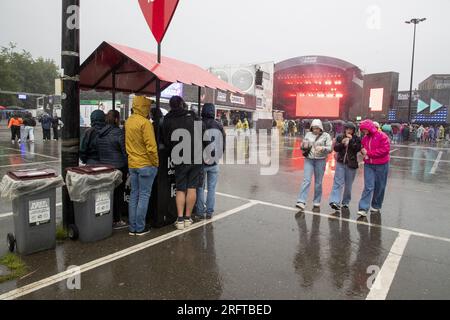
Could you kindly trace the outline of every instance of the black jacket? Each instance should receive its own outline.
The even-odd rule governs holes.
[[[53,119],[52,117],[52,128],[54,129],[58,129],[59,123],[59,119],[58,117],[54,117]]]
[[[31,117],[27,117],[23,119],[23,122],[24,126],[35,127],[36,125],[36,121]]]
[[[204,158],[204,165],[213,166],[218,164],[216,160],[220,160],[225,152],[226,148],[226,135],[222,124],[215,120],[215,111],[214,107],[209,105],[205,105],[202,111],[203,130],[204,130],[203,136],[206,141],[203,142],[204,152],[207,148],[207,154]],[[214,140],[217,138],[219,133],[221,134],[222,138],[221,145]],[[220,146],[222,149],[218,150]]]
[[[198,136],[201,136],[203,131],[202,127],[202,123],[194,112],[181,109],[175,109],[177,110],[172,110],[164,117],[162,129],[162,140],[164,145],[168,150],[169,154],[171,155],[173,148],[182,142],[182,138],[176,141],[171,141],[172,135],[177,129],[184,129],[189,133],[191,142],[190,150],[191,156],[190,161],[184,161],[181,163],[175,162],[175,165],[186,164],[202,164],[202,146],[203,142],[202,139],[196,143],[195,128],[197,121],[199,128]],[[180,157],[184,157],[184,152],[182,151],[179,155]]]
[[[80,158],[83,163],[90,165],[94,165],[99,163],[98,144],[98,136],[99,132],[103,129],[105,125],[97,124],[90,128],[84,133],[81,141],[80,152]]]
[[[110,165],[117,169],[121,169],[128,166],[127,161],[127,157],[125,145],[125,138],[123,130],[118,127],[110,125],[106,125],[98,134],[97,142],[97,146],[99,161],[102,164]]]
[[[342,142],[345,137],[344,135],[340,135],[336,138],[336,142],[333,150],[337,153],[336,157],[338,162],[346,165],[350,168],[354,169],[358,169],[359,165],[357,155],[362,149],[361,140],[358,136],[354,135],[352,139],[351,139],[347,148]]]

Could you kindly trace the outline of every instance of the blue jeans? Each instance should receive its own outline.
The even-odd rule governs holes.
[[[312,176],[314,175],[315,184],[314,193],[314,204],[320,204],[322,196],[322,186],[324,174],[326,166],[326,159],[310,159],[306,158],[304,166],[304,179],[299,196],[298,202],[302,203],[306,203],[308,196],[309,191],[312,180]]]
[[[342,203],[342,205],[349,205],[351,199],[352,191],[352,187],[356,176],[357,170],[348,167],[348,166],[341,163],[337,162],[335,174],[333,187],[329,202],[338,204]],[[342,191],[344,189],[343,199],[342,197]]]
[[[211,216],[214,214],[215,206],[215,198],[216,188],[218,180],[219,170],[219,165],[213,166],[205,166],[203,171],[204,175],[204,182],[202,188],[197,189],[197,201],[196,206],[198,215],[205,215]],[[205,187],[205,183],[208,190],[206,202],[206,206],[205,207],[204,193]],[[204,211],[206,207],[206,212]]]
[[[130,168],[131,190],[129,205],[129,228],[130,232],[141,232],[145,229],[146,223],[146,219],[153,183],[159,169],[155,167],[143,167],[145,168],[134,169]]]
[[[371,205],[375,209],[381,209],[383,204],[385,192],[389,170],[389,163],[383,165],[379,165],[365,164],[364,171],[364,190],[359,205],[360,210],[368,211]]]

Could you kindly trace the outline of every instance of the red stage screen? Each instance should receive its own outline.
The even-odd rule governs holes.
[[[309,96],[305,96],[298,94],[296,102],[296,117],[301,117],[334,118],[338,118],[340,114],[340,97],[327,97]]]

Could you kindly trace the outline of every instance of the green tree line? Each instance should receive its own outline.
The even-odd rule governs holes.
[[[23,92],[45,94],[50,95],[54,93],[54,81],[58,76],[58,67],[53,60],[41,57],[37,58],[33,58],[30,52],[18,49],[16,44],[10,42],[9,46],[0,48],[0,89],[6,91]],[[5,106],[16,106],[32,108],[36,106],[36,99],[30,97],[26,100],[19,100],[17,96],[12,95],[0,94],[0,105]]]

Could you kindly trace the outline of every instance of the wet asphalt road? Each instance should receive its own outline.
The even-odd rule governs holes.
[[[363,187],[362,170],[357,174],[350,211],[342,213],[342,217],[328,217],[332,212],[327,203],[333,180],[335,161],[330,155],[324,182],[324,193],[321,212],[300,214],[293,209],[302,179],[304,161],[299,150],[300,139],[282,138],[279,172],[273,176],[261,176],[259,165],[222,165],[217,200],[217,220],[196,227],[184,233],[175,233],[172,227],[155,230],[148,236],[138,239],[129,237],[126,231],[115,232],[113,237],[94,244],[84,244],[69,241],[59,244],[56,250],[23,257],[31,272],[26,278],[0,285],[0,296],[14,289],[26,286],[65,271],[71,265],[82,266],[81,290],[69,290],[65,279],[48,283],[41,289],[14,297],[21,299],[328,299],[364,299],[371,297],[394,299],[450,299],[450,217],[448,211],[450,200],[450,147],[447,143],[434,146],[393,146],[390,176],[382,215],[369,217],[368,221],[356,222],[357,205]],[[0,176],[17,165],[21,168],[48,167],[59,168],[59,142],[37,142],[33,147],[12,145],[5,130],[0,130]],[[5,239],[7,233],[12,231],[11,204],[2,199],[0,206],[0,239]],[[374,270],[379,270],[378,279],[382,284],[380,293],[377,286],[372,286]],[[0,242],[0,255],[6,252],[6,241]],[[62,199],[58,191],[57,204]],[[94,267],[84,271],[92,262]],[[113,254],[107,262],[104,257]]]

